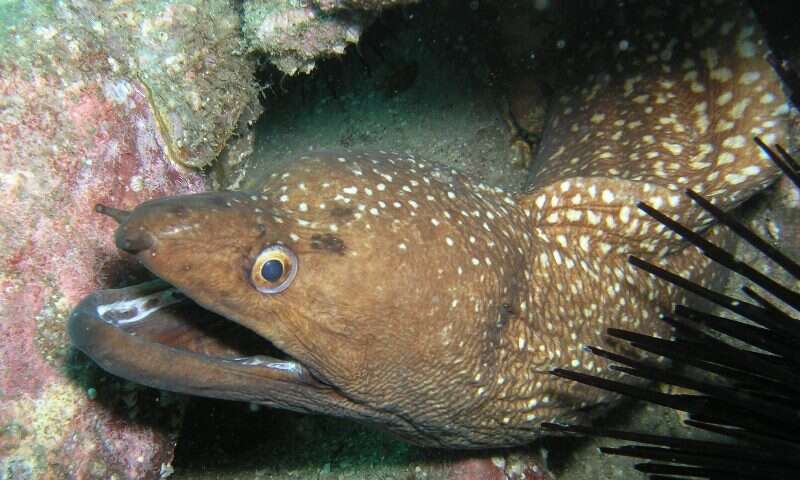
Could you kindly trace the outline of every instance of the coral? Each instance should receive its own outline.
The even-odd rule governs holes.
[[[182,405],[154,392],[128,386],[104,376],[69,349],[64,329],[67,314],[80,298],[99,287],[120,283],[121,260],[112,243],[113,222],[92,212],[98,201],[125,209],[152,197],[204,190],[203,178],[173,162],[202,165],[214,158],[237,123],[239,111],[250,102],[250,66],[236,52],[236,15],[227,2],[182,2],[166,6],[148,2],[131,5],[122,1],[104,3],[102,8],[81,2],[24,2],[0,5],[0,110],[0,304],[0,474],[4,478],[154,478],[171,461]]]
[[[294,0],[249,0],[244,3],[243,30],[251,51],[263,52],[277,68],[287,74],[308,73],[314,70],[317,58],[343,54],[348,44],[354,44],[358,42],[363,30],[375,17],[375,12],[387,7],[413,3],[418,0],[321,0],[309,2]]]

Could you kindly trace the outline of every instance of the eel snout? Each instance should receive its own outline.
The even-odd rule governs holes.
[[[274,345],[270,338],[220,313],[213,299],[198,299],[193,285],[216,274],[229,285],[242,278],[241,272],[227,273],[224,268],[230,261],[228,253],[239,250],[264,229],[252,227],[251,214],[257,207],[249,194],[219,193],[167,197],[146,202],[129,211],[98,205],[95,210],[119,222],[114,239],[118,248],[134,255],[161,279],[129,287],[96,291],[83,299],[73,311],[68,321],[68,331],[73,345],[110,373],[147,386],[192,395],[251,402],[302,412],[352,412],[357,416],[373,416],[372,412],[352,402],[300,362]],[[237,232],[218,244],[209,245],[209,238],[220,230]],[[224,243],[233,242],[234,246],[226,249]]]
[[[98,204],[95,208],[97,212],[112,218],[119,224],[115,234],[116,247],[135,256],[156,248],[160,248],[162,240],[181,240],[205,242],[223,228],[227,231],[238,228],[252,218],[253,209],[266,206],[251,200],[252,196],[237,192],[215,192],[181,196],[164,197],[144,202],[131,211],[122,210]],[[239,231],[246,236],[249,232]]]
[[[117,247],[122,250],[134,255],[151,248],[154,243],[153,235],[146,231],[141,223],[130,225],[128,223],[133,216],[133,212],[106,206],[98,203],[95,207],[95,211],[102,214],[110,217],[116,221],[120,226],[117,230],[115,238]]]

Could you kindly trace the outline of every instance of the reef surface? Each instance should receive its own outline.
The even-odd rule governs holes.
[[[238,17],[228,2],[139,2],[133,7],[127,2],[6,2],[0,8],[0,275],[0,476],[4,478],[155,478],[170,468],[183,402],[106,376],[70,349],[65,330],[66,315],[80,298],[98,287],[131,282],[131,263],[119,256],[112,244],[113,223],[93,212],[97,202],[131,206],[151,197],[205,190],[204,177],[182,165],[205,165],[216,157],[237,123],[239,113],[254,100],[252,65],[239,54]]]

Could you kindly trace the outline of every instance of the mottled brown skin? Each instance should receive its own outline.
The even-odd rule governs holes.
[[[705,52],[706,61],[660,38],[635,37],[637,50],[608,76],[588,77],[588,85],[562,91],[546,134],[531,191],[515,199],[452,172],[401,154],[322,154],[296,160],[264,181],[263,190],[251,193],[213,193],[156,200],[140,205],[132,213],[118,212],[117,246],[137,256],[147,268],[204,307],[272,342],[289,359],[246,363],[229,358],[251,355],[235,345],[219,346],[194,326],[151,328],[147,334],[127,335],[174,313],[175,306],[143,315],[144,320],[119,329],[97,307],[108,305],[116,316],[132,316],[145,307],[123,308],[120,299],[141,297],[142,291],[100,291],[81,303],[69,322],[73,342],[111,372],[157,387],[203,395],[252,401],[295,410],[330,414],[378,424],[418,444],[454,448],[517,445],[537,437],[540,422],[571,417],[582,408],[609,401],[592,390],[549,376],[549,369],[563,367],[611,376],[605,365],[582,351],[587,344],[603,344],[606,327],[620,327],[663,335],[668,333],[656,318],[675,298],[671,289],[626,264],[631,253],[696,278],[708,263],[634,208],[641,199],[700,229],[706,222],[679,192],[686,188],[698,189],[727,209],[776,178],[776,172],[744,139],[755,133],[777,139],[786,112],[775,77],[763,61],[751,18],[709,20],[695,14],[686,23],[690,52]],[[257,291],[250,276],[254,260],[265,247],[283,244],[297,255],[298,274],[285,291],[272,294]],[[184,333],[169,345],[157,343],[175,328]]]

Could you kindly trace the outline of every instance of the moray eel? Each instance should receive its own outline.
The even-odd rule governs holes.
[[[513,196],[406,153],[318,154],[296,159],[264,180],[259,191],[208,193],[151,200],[129,212],[99,207],[120,222],[115,243],[164,281],[93,293],[77,307],[68,322],[72,342],[108,371],[143,384],[178,392],[252,402],[303,412],[335,415],[380,426],[420,445],[454,448],[518,445],[539,436],[541,422],[567,419],[609,399],[586,387],[547,374],[557,366],[613,377],[606,364],[584,352],[586,344],[605,344],[604,329],[617,326],[665,336],[669,333],[655,317],[675,300],[672,289],[627,265],[631,253],[695,278],[707,262],[634,207],[639,199],[698,229],[709,223],[681,194],[691,187],[727,210],[773,181],[778,173],[750,146],[749,137],[757,133],[770,142],[779,139],[788,112],[776,78],[763,60],[763,45],[751,16],[702,15],[686,6],[670,35],[654,29],[626,37],[626,47],[583,50],[582,62],[564,66],[582,81],[569,82],[557,95],[529,191]],[[580,74],[587,65],[594,73]]]

